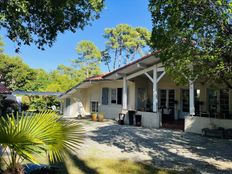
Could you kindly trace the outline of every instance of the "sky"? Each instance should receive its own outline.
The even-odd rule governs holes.
[[[16,45],[11,40],[7,39],[5,31],[0,31],[0,35],[2,36],[5,43],[5,53],[12,56],[19,55],[24,61],[26,63],[33,68],[42,68],[48,72],[54,70],[59,64],[63,64],[68,66],[72,65],[70,60],[76,58],[77,54],[75,50],[76,44],[82,40],[90,40],[94,42],[100,49],[104,49],[104,45],[105,41],[103,37],[104,29],[114,27],[118,24],[128,24],[134,27],[140,26],[145,27],[151,31],[152,27],[151,16],[148,10],[148,0],[105,0],[105,7],[101,13],[101,15],[99,19],[93,22],[91,26],[86,26],[83,31],[79,30],[75,33],[67,31],[63,34],[59,34],[55,42],[52,47],[46,47],[45,51],[39,50],[35,45],[27,46],[22,46],[20,49],[20,53],[16,55],[15,51]],[[104,65],[100,65],[103,72],[107,72],[107,68]]]

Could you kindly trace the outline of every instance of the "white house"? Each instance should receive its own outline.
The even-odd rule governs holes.
[[[163,66],[159,59],[155,57],[156,53],[152,53],[120,68],[110,73],[89,78],[69,90],[59,97],[64,101],[64,117],[75,117],[79,114],[88,115],[94,112],[103,112],[106,118],[117,118],[119,113],[123,112],[126,113],[131,110],[135,110],[137,115],[138,114],[142,115],[142,126],[152,128],[157,128],[164,127],[168,125],[181,124],[184,130],[188,132],[201,133],[201,129],[204,128],[209,127],[210,123],[214,123],[217,126],[227,128],[232,128],[232,90],[221,85],[216,89],[211,87],[211,85],[199,80],[194,83],[190,81],[188,86],[177,86],[172,79],[166,74]],[[128,117],[126,117],[126,121],[128,122]]]

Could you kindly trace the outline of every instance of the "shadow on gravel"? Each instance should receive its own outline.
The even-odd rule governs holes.
[[[205,161],[204,159],[212,159],[224,161],[232,161],[232,142],[228,140],[219,139],[202,137],[202,136],[193,134],[163,129],[150,129],[138,127],[129,126],[109,125],[110,126],[101,127],[97,130],[92,132],[95,134],[89,137],[96,142],[115,146],[119,148],[125,152],[143,152],[144,148],[149,149],[148,155],[153,159],[152,162],[156,165],[161,167],[170,168],[193,168],[200,172],[219,173],[232,173],[232,170],[221,170],[214,165]],[[190,153],[190,155],[185,155],[182,153]]]

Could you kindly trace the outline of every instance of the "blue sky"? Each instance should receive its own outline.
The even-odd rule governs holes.
[[[92,26],[88,26],[82,31],[78,30],[76,33],[68,32],[68,31],[63,34],[59,34],[56,41],[52,47],[48,48],[44,51],[39,50],[34,46],[22,46],[20,52],[19,56],[22,57],[25,62],[34,68],[42,68],[48,71],[54,70],[59,64],[70,65],[70,60],[76,57],[77,55],[75,51],[75,48],[78,42],[82,40],[90,40],[94,42],[100,49],[104,49],[104,45],[105,41],[102,36],[105,28],[115,27],[117,24],[126,23],[133,26],[140,26],[145,27],[151,30],[152,26],[150,14],[148,10],[148,0],[105,0],[106,8],[102,11],[100,19],[97,20],[92,23]],[[14,51],[16,46],[14,43],[5,37],[6,33],[4,31],[0,31],[0,35],[2,35],[5,43],[5,53],[6,53],[12,56],[17,54]],[[108,70],[102,64],[101,68],[103,72]]]

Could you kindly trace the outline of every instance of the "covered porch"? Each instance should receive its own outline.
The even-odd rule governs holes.
[[[229,124],[232,128],[232,91],[223,87],[221,88],[215,89],[211,86],[201,81],[189,81],[189,85],[185,86],[177,86],[174,82],[165,72],[164,68],[157,57],[156,59],[154,55],[133,63],[107,75],[106,78],[113,79],[123,79],[123,101],[122,103],[123,109],[122,113],[132,109],[136,111],[136,114],[142,115],[142,126],[152,128],[157,128],[164,127],[168,128],[181,129],[186,131],[200,133],[201,129],[205,127],[209,127],[209,122],[210,124],[215,117],[215,125],[227,127],[229,126],[220,125],[218,120],[226,119]],[[134,83],[134,97],[128,96],[128,87],[127,82]],[[200,117],[204,117],[206,121],[204,123],[201,127],[195,126],[194,123],[198,124],[196,120]],[[134,107],[128,109],[128,102],[133,103]],[[197,127],[198,131],[192,130],[195,127]]]
[[[142,116],[142,121],[141,119],[142,126],[152,128],[159,128],[162,124],[162,117],[158,107],[158,87],[157,85],[162,78],[165,74],[164,68],[160,62],[158,57],[157,59],[154,55],[149,55],[137,61],[133,62],[106,75],[106,76],[103,78],[117,80],[121,78],[123,82],[122,93],[123,102],[122,100],[122,112],[127,114],[126,122],[128,123],[129,118],[128,117],[128,111],[134,110],[137,114]],[[127,88],[129,82],[134,84],[132,89]],[[128,96],[129,90],[133,91],[133,96]],[[146,88],[143,87],[145,84]],[[147,94],[149,90],[149,95]],[[130,103],[130,106],[127,104]]]

